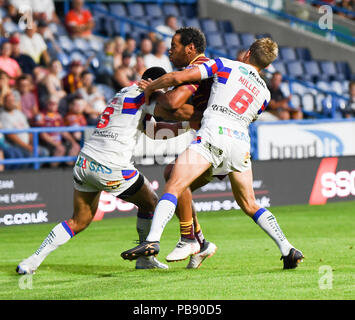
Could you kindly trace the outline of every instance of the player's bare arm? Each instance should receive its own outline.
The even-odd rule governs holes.
[[[199,68],[192,68],[190,69],[186,69],[182,71],[178,71],[169,73],[152,82],[148,85],[144,91],[145,95],[146,103],[149,103],[149,99],[151,95],[155,90],[160,89],[167,88],[189,82],[195,82],[201,80],[201,74]]]

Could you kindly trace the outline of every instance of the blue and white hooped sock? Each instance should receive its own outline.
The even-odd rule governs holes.
[[[252,218],[275,242],[278,246],[283,256],[288,256],[289,252],[293,246],[289,243],[277,222],[276,218],[274,216],[271,212],[264,208],[260,208],[254,215]]]
[[[177,204],[177,197],[170,193],[165,193],[160,199],[156,208],[154,214],[150,231],[146,239],[148,241],[160,241],[161,236],[166,225],[170,221],[174,214]]]
[[[60,246],[64,244],[72,238],[76,234],[70,227],[67,222],[68,221],[63,221],[55,226],[52,230],[44,240],[41,245],[32,256],[33,256],[38,265],[52,252]]]

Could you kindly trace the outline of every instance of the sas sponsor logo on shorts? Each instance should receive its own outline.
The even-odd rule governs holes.
[[[92,160],[91,161],[81,156],[79,156],[77,161],[75,165],[83,169],[88,169],[93,172],[107,174],[111,174],[113,170],[96,162]]]
[[[219,127],[219,133],[220,135],[224,135],[243,141],[249,143],[250,141],[250,139],[248,135],[242,132],[228,128],[220,126]]]
[[[108,181],[107,183],[106,181],[106,186],[113,190],[118,188],[120,185],[121,184],[120,181]]]
[[[243,121],[247,123],[249,123],[247,118],[238,114],[234,112],[228,107],[218,105],[214,104],[211,106],[211,110],[217,112],[218,112],[231,117],[237,120],[239,120]]]

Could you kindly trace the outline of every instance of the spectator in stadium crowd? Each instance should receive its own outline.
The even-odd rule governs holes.
[[[106,104],[105,99],[103,95],[97,88],[94,83],[94,75],[90,72],[88,70],[84,70],[81,75],[81,77],[82,87],[77,90],[78,95],[82,97],[93,109],[99,113],[99,114],[103,112],[106,106]]]
[[[20,34],[18,33],[14,33],[9,39],[10,44],[11,42],[12,49],[12,53],[11,57],[16,60],[24,74],[33,74],[34,71],[37,66],[37,65],[34,61],[29,55],[21,53],[20,42]]]
[[[51,59],[49,54],[47,50],[47,46],[43,38],[37,31],[37,22],[32,20],[31,26],[26,28],[24,33],[20,35],[20,49],[21,53],[29,55],[33,59],[36,64],[48,65]]]
[[[269,89],[271,95],[271,99],[265,111],[261,115],[259,119],[265,121],[289,120],[292,119],[302,119],[303,115],[302,110],[294,107],[290,105],[291,96],[286,97],[281,90],[280,86],[282,82],[282,74],[279,72],[275,72],[270,80]]]
[[[147,69],[144,62],[144,58],[142,54],[137,54],[136,57],[136,63],[134,67],[134,70],[135,68],[137,75],[138,73],[140,80],[142,76]]]
[[[17,61],[12,58],[11,59],[12,48],[11,43],[7,41],[6,41],[1,44],[0,59],[0,69],[6,72],[10,78],[10,85],[14,85],[15,84],[15,80],[22,74],[22,71]]]
[[[5,98],[9,93],[13,93],[17,102],[18,100],[19,102],[20,98],[18,92],[11,87],[10,84],[10,79],[7,73],[4,71],[0,69],[0,108],[2,111],[3,107]],[[20,109],[20,105],[18,103],[17,108]]]
[[[114,76],[114,87],[116,91],[118,91],[125,87],[127,87],[138,81],[140,78],[140,76],[134,68],[130,67],[130,65],[131,53],[124,51],[123,56],[122,65],[115,69]]]
[[[77,96],[75,96],[69,103],[69,110],[64,119],[64,124],[67,126],[85,126],[88,124],[86,118],[84,114],[84,112],[87,106],[87,103],[81,97]],[[77,143],[79,144],[82,139],[83,133],[82,131],[78,131],[76,132],[71,132],[72,137],[74,138]]]
[[[81,87],[82,87],[81,78],[81,74],[84,69],[84,68],[80,60],[74,60],[70,63],[69,67],[69,71],[63,79],[62,78],[63,83],[63,87],[65,91],[69,94],[73,94],[74,93]]]
[[[26,129],[30,128],[30,126],[25,115],[22,111],[18,109],[14,94],[11,92],[5,96],[4,101],[4,111],[0,115],[0,121],[4,129]],[[10,145],[16,147],[20,149],[22,153],[22,157],[31,157],[33,154],[32,134],[25,132],[21,133],[13,134],[6,134],[6,137]],[[39,146],[38,151],[39,156],[47,156],[48,152]]]
[[[346,18],[352,19],[355,20],[355,1],[353,0],[342,0],[336,5],[339,7],[348,11],[352,12],[352,14],[350,13],[338,11],[336,11],[337,14]]]
[[[124,52],[126,47],[126,43],[124,39],[122,37],[118,36],[114,38],[114,42],[115,46],[114,45],[113,60],[113,69],[115,69],[122,65],[123,56],[123,52]]]
[[[32,0],[32,6],[33,16],[35,20],[41,20],[46,22],[47,23],[51,23],[60,24],[61,22],[59,18],[56,13],[56,9],[55,7],[54,0]]]
[[[113,57],[115,44],[113,40],[112,39],[105,42],[103,51],[98,52],[96,58],[97,56],[99,66],[98,67],[95,72],[96,76],[96,81],[100,83],[106,84],[112,87],[112,83],[111,78],[113,75]]]
[[[32,79],[31,75],[23,75],[17,79],[17,88],[21,98],[21,109],[22,111],[25,115],[30,125],[33,125],[35,120],[35,116],[39,113],[39,109],[36,96],[35,95],[32,91],[32,86],[31,81],[32,83]]]
[[[348,118],[355,117],[355,81],[350,81],[349,86],[349,100],[344,110],[342,111],[343,115],[344,118]]]
[[[65,17],[65,24],[69,33],[71,37],[90,38],[92,35],[92,31],[95,25],[94,19],[90,11],[84,8],[84,0],[72,0],[72,9],[68,11],[67,15]]]
[[[1,151],[0,155],[1,159],[12,159],[21,158],[23,157],[23,153],[21,149],[21,148],[11,145],[7,142],[4,134],[0,132],[0,151]],[[13,169],[18,169],[22,167],[22,165],[18,164],[7,164],[2,166],[2,168],[6,170]],[[2,125],[0,120],[0,129],[3,129]]]
[[[152,42],[149,38],[145,37],[141,40],[139,48],[139,53],[144,57],[152,52],[153,47],[153,43]]]
[[[44,132],[40,133],[40,137],[42,146],[46,148],[51,156],[63,156],[67,155],[72,156],[76,156],[80,149],[79,145],[72,136],[69,132],[63,132]],[[48,101],[47,109],[36,116],[36,126],[43,127],[60,127],[64,126],[64,121],[62,117],[58,112],[58,100],[56,96],[51,96]],[[53,162],[49,165],[52,167],[56,167],[60,164],[57,162]],[[73,163],[69,161],[68,165],[72,165]]]
[[[46,77],[44,78],[42,82],[46,89],[46,96],[54,96],[59,100],[66,96],[66,91],[64,90],[63,83],[61,77],[62,72],[63,70],[61,62],[57,59],[55,59],[50,62],[48,69],[48,73]]]
[[[129,35],[127,35],[125,40],[126,42],[125,51],[130,52],[132,56],[131,57],[131,61],[130,66],[133,67],[136,65],[136,56],[137,44],[136,39]]]
[[[172,38],[178,28],[177,18],[173,15],[168,15],[165,19],[165,23],[164,25],[160,25],[156,27],[156,30],[166,35],[167,35],[164,40],[167,48],[170,49],[171,43]],[[164,37],[160,34],[159,34],[156,36],[160,39],[162,39]]]
[[[164,40],[159,40],[154,44],[153,48],[153,52],[144,56],[144,62],[146,67],[148,68],[156,66],[159,66],[163,68],[167,72],[171,72],[173,69],[170,61],[167,55],[166,54],[167,49]]]
[[[42,37],[47,45],[47,50],[50,56],[55,57],[58,53],[62,53],[63,51],[56,39],[52,31],[49,27],[49,24],[44,20],[39,20],[38,23],[38,27],[37,25],[38,32]]]

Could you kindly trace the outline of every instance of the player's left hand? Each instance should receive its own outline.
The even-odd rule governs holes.
[[[142,89],[143,90],[145,90],[148,85],[153,81],[149,78],[148,80],[143,80],[143,79],[138,82],[138,87]]]

